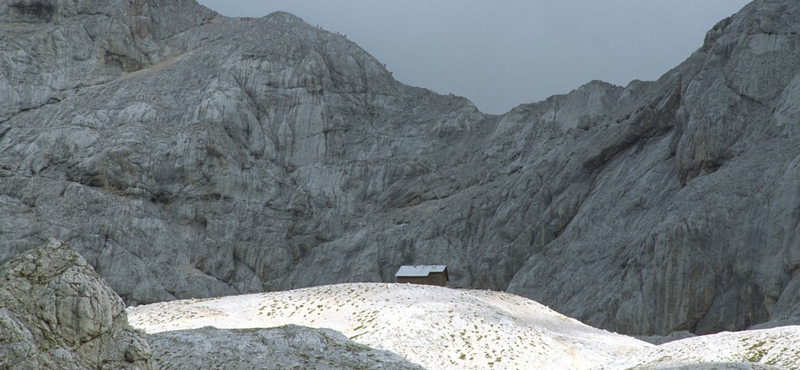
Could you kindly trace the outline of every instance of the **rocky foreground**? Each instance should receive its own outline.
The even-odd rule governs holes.
[[[26,252],[12,259],[0,267],[0,369],[30,370],[39,369],[63,369],[67,370],[104,369],[144,370],[153,369],[151,361],[151,351],[144,334],[129,326],[125,306],[120,298],[83,258],[68,246],[58,241],[52,241],[45,246]]]
[[[17,370],[95,370],[262,369],[307,369],[336,370],[355,369],[418,370],[423,368],[389,352],[373,349],[351,341],[338,332],[287,325],[276,329],[222,330],[208,328],[148,335],[129,325],[127,314],[121,299],[73,249],[62,242],[53,240],[45,246],[21,254],[0,267],[0,369]]]
[[[288,325],[274,328],[230,329],[218,329],[211,327],[195,329],[164,332],[148,336],[153,352],[153,361],[160,370],[187,370],[206,369],[229,370],[260,369],[273,369],[277,370],[290,369],[348,370],[355,369],[398,370],[425,370],[422,366],[413,363],[389,351],[374,349],[352,341],[340,333],[332,330]]]
[[[392,284],[343,284],[281,292],[160,303],[123,309],[122,301],[75,251],[55,239],[43,247],[22,254],[0,268],[0,369],[218,369],[222,370],[259,369],[584,369],[800,369],[800,327],[793,326],[695,337],[656,346],[625,336],[596,329],[559,314],[535,302],[507,293]]]

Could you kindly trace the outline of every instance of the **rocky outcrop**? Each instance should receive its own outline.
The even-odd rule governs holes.
[[[391,281],[399,264],[447,263],[454,286],[506,290],[529,297],[592,325],[627,333],[664,334],[674,331],[701,333],[745,328],[771,319],[789,323],[800,318],[798,225],[798,159],[800,3],[786,0],[757,0],[710,31],[702,48],[659,80],[620,87],[594,81],[567,94],[517,108],[502,116],[483,115],[467,100],[402,85],[374,58],[347,40],[281,12],[253,20],[222,18],[192,2],[86,2],[75,10],[58,2],[20,2],[0,7],[0,95],[0,183],[0,261],[53,237],[69,241],[129,304],[282,289],[348,281]]]
[[[340,333],[329,329],[313,329],[291,325],[270,329],[218,329],[209,327],[198,329],[166,332],[150,335],[149,340],[153,349],[155,361],[162,370],[218,369],[223,370],[254,369],[303,369],[336,370],[357,369],[424,370],[421,366],[411,363],[394,353],[373,349],[349,340]]]
[[[0,268],[0,357],[0,369],[151,369],[150,359],[151,355],[150,348],[142,333],[129,327],[123,302],[80,256],[62,242],[52,241],[45,246],[32,250],[10,260]]]

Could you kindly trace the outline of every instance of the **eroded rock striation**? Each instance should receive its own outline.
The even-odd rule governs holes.
[[[666,334],[675,330],[703,333],[744,328],[770,320],[795,321],[800,317],[800,249],[798,245],[800,86],[800,3],[787,0],[757,0],[711,29],[699,50],[656,82],[635,81],[623,88],[594,80],[568,94],[518,107],[501,117],[482,114],[468,100],[399,84],[383,65],[353,43],[283,12],[258,19],[228,19],[188,1],[81,2],[79,8],[44,0],[0,4],[0,238],[0,262],[53,236],[71,243],[129,304],[274,290],[352,281],[390,281],[399,264],[447,263],[454,286],[505,290],[534,299],[589,324],[625,333]]]
[[[27,252],[10,260],[0,268],[0,369],[115,369],[138,370],[152,369],[150,348],[142,333],[129,327],[123,302],[82,257],[62,242],[51,241],[47,245]]]

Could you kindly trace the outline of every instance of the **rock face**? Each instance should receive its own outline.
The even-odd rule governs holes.
[[[77,253],[61,242],[52,241],[46,245],[14,258],[0,268],[0,357],[0,369],[151,369],[150,359],[151,353],[143,334],[129,327],[123,302],[92,268]]]
[[[785,1],[755,1],[710,31],[702,48],[681,65],[654,83],[634,83],[618,95],[617,104],[602,123],[560,139],[565,143],[578,138],[578,145],[560,145],[567,160],[564,176],[581,176],[553,196],[570,206],[568,224],[558,232],[558,237],[533,254],[512,280],[508,290],[528,295],[588,322],[622,332],[659,333],[680,330],[703,333],[744,328],[759,322],[798,315],[797,285],[800,281],[800,246],[798,242],[798,137],[800,102],[794,93],[800,80],[800,39],[797,35],[800,3]],[[575,197],[564,197],[575,187]],[[523,106],[520,113],[533,109]]]
[[[161,370],[181,370],[206,369],[230,370],[247,369],[298,369],[341,370],[357,369],[424,370],[421,366],[408,362],[396,354],[386,351],[376,350],[351,341],[336,331],[324,329],[312,329],[291,325],[272,329],[251,329],[229,330],[210,328],[165,332],[152,335],[148,338],[152,346],[156,363]]]
[[[800,3],[789,0],[757,0],[710,30],[701,49],[656,82],[633,82],[624,88],[594,81],[566,95],[519,107],[502,116],[483,115],[467,100],[402,85],[379,62],[345,38],[308,25],[287,13],[276,13],[261,19],[226,19],[189,1],[83,1],[75,8],[62,1],[23,1],[0,4],[0,262],[53,236],[71,243],[129,304],[292,288],[348,281],[391,281],[399,264],[446,263],[454,286],[505,290],[530,297],[592,325],[626,333],[665,334],[674,331],[701,333],[738,329],[771,320],[797,321],[800,316],[800,212],[800,29]]]
[[[58,103],[83,87],[106,83],[120,76],[121,72],[130,72],[150,66],[182,50],[180,46],[164,45],[163,40],[213,19],[217,14],[191,1],[99,0],[9,0],[0,4],[0,27],[3,33],[0,43],[0,116],[0,123],[20,112]]]

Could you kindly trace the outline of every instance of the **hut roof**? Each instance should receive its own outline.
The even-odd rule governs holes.
[[[447,265],[416,265],[412,266],[401,266],[395,275],[395,277],[427,277],[431,273],[446,273]]]

